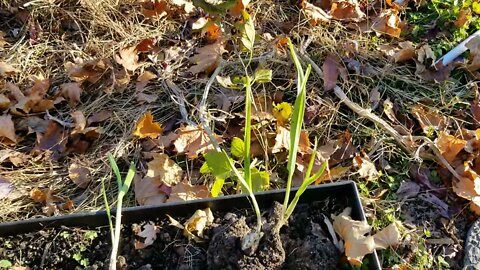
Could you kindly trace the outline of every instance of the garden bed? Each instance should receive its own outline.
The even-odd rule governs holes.
[[[174,203],[157,206],[134,207],[125,209],[123,215],[124,224],[119,253],[123,258],[119,260],[119,264],[123,263],[131,269],[338,269],[348,264],[333,242],[325,221],[332,214],[338,214],[346,207],[352,207],[352,219],[365,220],[354,182],[342,182],[337,184],[326,184],[308,189],[302,197],[299,205],[286,226],[281,229],[279,235],[269,234],[268,228],[278,217],[280,206],[277,202],[282,202],[284,191],[280,190],[261,193],[256,197],[263,209],[263,213],[266,223],[263,228],[265,234],[255,254],[248,256],[240,248],[240,238],[249,233],[255,222],[255,215],[251,212],[248,198],[243,195],[216,198],[183,203]],[[36,269],[74,269],[81,266],[93,269],[103,269],[107,264],[111,247],[108,220],[105,211],[52,218],[5,223],[0,226],[1,244],[3,256],[13,262]],[[197,209],[211,208],[215,218],[213,223],[205,228],[203,242],[190,241],[183,235],[181,230],[171,225],[165,214],[171,215],[181,223],[188,219]],[[146,240],[138,235],[138,228],[146,230],[145,224],[154,225],[156,238],[150,246],[136,250],[135,245]],[[378,269],[378,260],[375,253],[365,259],[370,269]]]

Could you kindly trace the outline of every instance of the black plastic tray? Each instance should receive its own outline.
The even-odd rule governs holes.
[[[146,206],[130,207],[122,209],[122,223],[126,224],[139,222],[147,220],[154,220],[167,214],[174,216],[190,216],[198,209],[210,207],[212,211],[232,211],[233,209],[250,208],[251,204],[247,195],[241,194],[192,201],[167,203],[156,206]],[[47,227],[57,227],[61,226],[74,227],[98,227],[108,225],[108,218],[105,211],[97,211],[52,217],[33,219],[12,222],[0,223],[0,236],[5,236],[38,231]],[[299,203],[306,203],[324,200],[328,198],[346,198],[347,206],[352,207],[351,217],[355,220],[366,220],[357,189],[356,184],[351,181],[336,182],[338,183],[323,184],[309,187],[301,197]],[[256,193],[256,198],[258,203],[261,208],[267,208],[271,205],[273,201],[283,202],[285,190],[282,189]],[[376,252],[366,257],[370,260],[369,268],[374,270],[381,269]],[[290,197],[292,198],[297,189],[292,189]],[[115,209],[111,209],[112,214],[115,213]]]

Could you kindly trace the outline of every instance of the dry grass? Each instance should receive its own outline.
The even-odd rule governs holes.
[[[125,171],[129,160],[137,161],[141,171],[146,166],[141,157],[142,145],[131,136],[135,121],[149,109],[153,112],[155,120],[162,123],[180,119],[178,105],[171,97],[172,93],[162,81],[171,78],[183,92],[187,111],[191,120],[196,121],[197,106],[208,78],[194,78],[185,72],[188,64],[188,58],[201,43],[200,39],[184,40],[185,18],[179,17],[150,21],[144,19],[136,1],[92,0],[47,1],[14,1],[2,0],[0,6],[0,31],[19,31],[14,43],[0,50],[0,58],[19,68],[21,72],[12,81],[23,89],[30,85],[30,75],[40,74],[50,79],[53,88],[64,82],[69,82],[64,66],[65,62],[77,59],[113,59],[119,49],[137,44],[143,39],[155,37],[163,47],[176,46],[182,47],[184,53],[171,65],[172,72],[162,72],[160,68],[151,62],[141,68],[160,71],[158,80],[148,86],[145,91],[160,95],[159,100],[149,105],[140,105],[134,100],[134,81],[122,92],[105,93],[106,85],[99,83],[88,85],[81,103],[76,109],[82,111],[87,117],[103,109],[113,110],[113,116],[102,125],[104,132],[86,154],[70,156],[58,162],[31,159],[22,168],[0,167],[0,173],[12,181],[20,195],[17,199],[0,204],[0,221],[18,220],[42,215],[41,206],[30,199],[28,193],[34,187],[52,187],[56,195],[74,200],[76,207],[72,212],[90,211],[104,208],[100,187],[101,179],[105,180],[111,203],[115,200],[117,188],[106,159],[106,153],[111,150],[118,159],[121,170]],[[407,109],[421,100],[430,99],[432,107],[441,108],[444,113],[451,112],[458,103],[455,98],[465,98],[469,96],[468,86],[454,80],[443,84],[428,83],[419,80],[412,65],[398,65],[385,58],[377,48],[380,42],[388,44],[388,40],[378,39],[372,34],[356,33],[339,22],[325,26],[311,27],[299,11],[296,2],[286,3],[278,0],[253,1],[251,12],[256,13],[255,22],[259,34],[269,33],[272,37],[286,33],[299,44],[310,38],[311,42],[306,51],[319,65],[328,53],[343,57],[347,44],[354,42],[358,45],[358,53],[355,58],[361,66],[369,70],[369,74],[355,74],[351,71],[347,80],[340,79],[339,83],[351,100],[365,108],[370,108],[369,94],[376,87],[384,99],[398,101]],[[317,119],[314,124],[306,127],[312,138],[317,135],[322,144],[348,130],[352,133],[353,145],[367,153],[373,161],[388,161],[396,170],[396,176],[407,176],[408,165],[415,160],[403,152],[382,129],[357,115],[344,106],[330,93],[325,93],[323,89],[323,79],[312,73],[309,81],[308,106],[318,106]],[[273,96],[277,93],[283,93],[286,101],[293,101],[295,93],[294,85],[295,71],[287,53],[278,53],[271,59],[253,64],[253,68],[259,65],[273,70],[273,82],[256,86],[254,90],[256,95]],[[77,187],[68,177],[68,167],[73,161],[91,169],[92,183],[85,190]],[[233,105],[229,112],[223,112],[215,106],[216,97],[223,89],[214,82],[209,101],[211,115],[218,119],[241,112],[241,102]],[[379,212],[393,206],[396,216],[400,216],[400,207],[393,202],[374,202],[366,206],[371,219],[375,219]],[[70,115],[72,109],[68,107],[59,107],[49,113],[65,122],[72,122]],[[21,25],[13,16],[23,4],[31,12],[27,24]],[[222,71],[221,76],[242,75],[244,71],[242,65],[230,65]],[[196,162],[177,157],[179,164],[191,174],[195,174]],[[256,47],[255,56],[273,51],[273,44],[263,41]],[[28,29],[36,24],[42,34],[34,43],[28,41]],[[386,186],[380,181],[371,191],[361,194],[367,198],[375,196],[372,190]],[[125,206],[136,205],[131,192],[124,201]],[[22,152],[28,151],[33,145],[20,145],[12,148]],[[239,56],[233,53],[224,60],[231,62],[238,61]],[[350,173],[345,179],[357,179],[356,173]],[[381,107],[374,112],[382,115]],[[0,88],[6,82],[0,79]],[[209,181],[204,177],[197,182]],[[11,148],[1,144],[0,148]]]

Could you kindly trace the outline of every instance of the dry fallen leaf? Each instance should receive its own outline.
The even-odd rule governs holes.
[[[149,94],[141,92],[135,94],[135,97],[138,103],[142,104],[146,102],[147,103],[152,103],[156,101],[159,97],[158,95],[154,94]]]
[[[452,182],[453,191],[459,196],[466,199],[471,200],[480,195],[480,178],[477,173],[473,170],[466,160],[463,164],[457,165],[456,172],[462,177],[459,179],[454,178]]]
[[[0,94],[0,110],[4,110],[8,108],[10,106],[11,102],[9,98],[3,94]]]
[[[306,17],[312,25],[316,25],[320,23],[326,23],[330,21],[331,17],[329,14],[328,14],[322,9],[310,3],[305,0],[302,0],[301,3],[302,10]]]
[[[52,159],[57,160],[65,154],[67,139],[67,134],[63,127],[53,121],[49,121],[48,127],[44,134],[37,133],[37,144],[32,152],[37,153],[41,153],[46,152],[50,153]]]
[[[155,139],[162,134],[163,130],[160,124],[155,122],[153,122],[153,117],[151,113],[152,112],[147,112],[146,114],[141,117],[138,121],[135,129],[133,133],[133,135],[137,136],[140,138],[150,138]]]
[[[199,199],[208,198],[210,193],[207,186],[203,185],[191,185],[186,179],[173,187],[170,194],[169,199],[168,197],[167,202],[186,201],[194,200]]]
[[[6,178],[0,175],[0,200],[1,200],[7,197],[13,189],[14,188],[12,183]]]
[[[112,112],[108,110],[102,110],[98,112],[89,117],[88,116],[87,123],[88,125],[92,125],[93,124],[102,122],[108,119],[112,116]]]
[[[366,221],[359,221],[351,219],[350,215],[351,211],[351,208],[346,208],[343,212],[338,215],[332,215],[331,217],[333,221],[333,228],[345,242],[344,246],[345,248],[345,254],[350,263],[350,264],[358,266],[362,264],[362,260],[365,255],[373,252],[376,248],[381,249],[385,249],[390,246],[394,246],[399,244],[401,237],[396,222],[391,224],[373,236],[365,235],[371,232],[371,228]]]
[[[225,48],[224,40],[218,39],[215,43],[207,45],[198,49],[197,54],[189,58],[190,62],[194,64],[189,70],[190,73],[197,74],[203,72],[209,73],[215,69],[221,61],[223,53],[227,52]]]
[[[358,171],[359,175],[363,178],[367,179],[368,181],[372,181],[377,179],[381,176],[375,167],[374,163],[367,157],[356,156],[353,160],[354,165],[359,168]]]
[[[142,178],[137,174],[134,179],[134,191],[136,200],[139,205],[157,205],[165,203],[168,194],[166,194],[165,190],[160,187],[162,187],[162,183],[160,179],[153,179],[149,177]]]
[[[459,28],[465,27],[467,25],[472,14],[472,12],[470,8],[462,8],[458,14],[456,19],[454,23],[455,26]]]
[[[156,20],[158,20],[162,18],[167,16],[170,12],[170,10],[168,6],[166,1],[162,0],[146,0],[148,1],[143,1],[142,6],[142,12],[145,17],[149,19]]]
[[[331,217],[333,221],[333,227],[335,231],[345,242],[344,246],[345,248],[345,254],[351,264],[360,265],[364,255],[374,252],[375,244],[373,236],[364,236],[371,231],[371,228],[366,221],[359,221],[350,219],[351,208],[346,208],[343,212],[338,215],[332,215]]]
[[[77,163],[72,163],[69,167],[69,177],[75,184],[81,188],[86,188],[90,182],[91,180],[90,175],[90,171],[88,168]]]
[[[371,28],[376,32],[380,34],[385,34],[394,37],[400,37],[401,30],[400,25],[400,19],[398,16],[398,10],[394,9],[385,9],[380,14],[374,21]]]
[[[155,225],[154,222],[150,221],[142,226],[135,226],[134,233],[138,236],[144,238],[144,240],[140,241],[136,239],[134,245],[135,249],[142,249],[147,247],[153,244],[156,239],[158,234],[160,230],[160,228]]]
[[[207,208],[203,210],[197,210],[183,225],[171,217],[172,216],[166,215],[170,218],[171,225],[183,230],[184,236],[188,238],[197,242],[202,242],[204,237],[203,232],[205,228],[213,223],[214,219],[213,214],[210,209],[211,208]]]
[[[200,154],[206,153],[206,152],[214,149],[214,148],[207,133],[200,126],[196,127],[194,126],[189,125],[178,128],[175,132],[179,137],[174,141],[175,150],[179,153],[185,153],[188,158],[196,158]],[[219,143],[221,142],[221,137],[215,134],[214,135]]]
[[[14,98],[16,102],[10,109],[10,113],[17,115],[22,115],[27,114],[32,111],[33,112],[44,112],[54,107],[54,100],[45,99],[45,95],[46,95],[50,85],[48,79],[33,77],[33,83],[32,87],[26,90],[25,94],[16,86],[10,83],[5,84],[6,88]]]
[[[137,77],[136,90],[137,91],[142,91],[148,83],[151,80],[157,78],[157,74],[156,76],[153,72],[148,71],[144,71],[142,74]]]
[[[99,60],[94,60],[84,61],[78,58],[75,63],[70,62],[66,62],[64,65],[67,73],[72,80],[76,82],[80,82],[87,81],[91,83],[96,83],[102,76],[106,71],[108,65],[107,61],[101,59]]]
[[[17,73],[21,71],[15,68],[11,65],[5,62],[0,62],[0,76],[3,77],[9,77]]]
[[[331,8],[329,13],[334,19],[343,21],[347,21],[358,22],[363,20],[367,16],[360,8],[360,3],[356,0],[331,0]]]
[[[164,183],[169,186],[174,186],[182,180],[183,172],[182,168],[179,166],[165,154],[161,153],[153,153],[153,160],[148,163],[148,168],[146,176]]]
[[[324,62],[322,67],[323,73],[324,79],[323,77],[324,83],[324,90],[327,91],[332,90],[336,85],[341,68],[342,68],[339,63],[339,59],[333,55],[329,54],[326,58]]]
[[[463,150],[467,143],[468,142],[464,140],[448,134],[447,132],[443,131],[439,134],[439,135],[437,139],[435,140],[435,144],[438,148],[445,159],[450,163],[452,163],[460,152],[461,151]]]
[[[16,151],[8,149],[2,149],[4,150],[0,150],[0,165],[4,162],[9,162],[13,164],[13,166],[17,167],[21,165],[31,159],[31,157],[26,155],[26,154]]]
[[[79,83],[65,83],[61,85],[60,84],[60,88],[62,96],[68,100],[70,106],[72,107],[76,107],[76,106],[80,101],[80,96],[83,90],[81,88]]]
[[[13,123],[11,115],[5,114],[0,116],[0,141],[4,142],[6,144],[16,144],[17,140],[17,136],[16,138],[14,123]]]
[[[444,116],[420,104],[416,104],[411,110],[411,111],[417,119],[425,134],[430,135],[434,131],[441,131],[445,129],[447,125],[447,118]]]
[[[53,190],[50,186],[49,188],[41,189],[35,188],[31,190],[30,194],[30,198],[36,202],[39,203],[46,205],[42,207],[42,211],[47,215],[50,216],[54,214],[58,213],[59,209],[56,204],[56,202],[59,202],[64,201],[59,197],[53,194]]]
[[[138,62],[139,58],[138,53],[136,46],[129,46],[131,47],[127,47],[120,50],[119,55],[115,55],[115,59],[117,63],[122,65],[125,69],[132,72],[136,70],[140,65]]]
[[[250,2],[250,0],[237,0],[235,5],[229,10],[230,15],[235,16],[240,16],[245,9],[248,5]]]
[[[416,56],[415,48],[413,47],[413,43],[409,41],[403,41],[398,44],[398,46],[399,47],[390,45],[391,44],[380,45],[379,48],[383,53],[395,62],[398,63],[406,62],[407,61],[415,58]]]
[[[277,134],[275,140],[275,144],[272,149],[272,153],[276,153],[280,152],[284,149],[290,149],[290,130],[284,127],[278,125],[277,130]],[[300,132],[300,136],[298,152],[303,154],[308,153],[311,151],[309,138],[308,139],[308,134],[304,131]]]
[[[398,229],[396,222],[394,222],[389,225],[380,231],[378,232],[373,236],[375,244],[375,248],[378,249],[385,249],[391,246],[395,246],[399,244],[400,243],[401,235],[399,230]]]

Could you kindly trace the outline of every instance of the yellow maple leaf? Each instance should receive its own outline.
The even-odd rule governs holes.
[[[153,122],[153,117],[150,111],[145,114],[138,120],[134,133],[132,134],[141,138],[145,138],[149,137],[150,138],[155,139],[162,134],[163,130],[160,124],[155,122]]]

